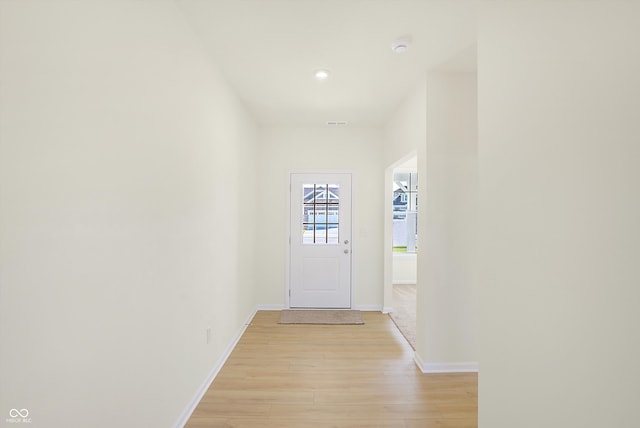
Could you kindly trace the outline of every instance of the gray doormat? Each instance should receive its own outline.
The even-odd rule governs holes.
[[[364,324],[360,310],[322,310],[282,310],[279,322],[279,324],[330,324],[334,325],[347,324]]]

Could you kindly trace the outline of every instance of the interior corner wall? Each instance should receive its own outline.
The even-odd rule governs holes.
[[[288,238],[289,174],[293,172],[312,171],[351,171],[353,175],[352,205],[353,225],[353,266],[353,304],[355,308],[381,308],[383,303],[382,270],[383,220],[383,181],[381,156],[383,140],[382,130],[377,128],[275,128],[260,128],[258,174],[260,186],[254,194],[259,204],[255,214],[259,220],[259,239],[255,241],[258,285],[256,295],[259,303],[266,306],[283,307],[286,303]]]
[[[638,385],[640,381],[640,310],[639,224],[640,214],[640,143],[640,3],[609,1],[605,2],[496,2],[484,8],[479,25],[478,56],[480,151],[481,260],[479,273],[480,341],[479,428],[536,427],[544,426],[594,428],[606,426],[625,428],[638,427]]]
[[[428,72],[426,87],[426,135],[425,154],[419,161],[420,186],[419,191],[418,231],[419,241],[418,260],[416,358],[425,370],[472,370],[477,366],[476,302],[475,257],[477,206],[477,118],[476,73]]]
[[[32,427],[168,427],[177,422],[256,306],[253,296],[252,248],[254,203],[245,190],[255,188],[255,126],[170,1],[58,1],[53,2],[7,1],[0,2],[0,392],[0,413],[4,424],[10,409],[28,409]],[[212,328],[208,345],[206,328]]]
[[[408,282],[416,281],[417,271],[416,267],[417,259],[415,255],[401,260],[397,263],[398,259],[393,253],[393,166],[399,162],[413,156],[417,157],[419,162],[424,157],[426,134],[426,79],[422,79],[408,95],[395,112],[384,128],[383,165],[385,169],[384,222],[385,227],[384,256],[384,306],[389,310],[392,306],[392,286],[395,280],[400,280]],[[405,276],[404,271],[411,273]],[[420,169],[417,174],[420,178]],[[398,267],[407,267],[403,270]]]
[[[390,167],[399,161],[405,159],[409,156],[413,155],[417,155],[419,149],[424,146],[426,139],[426,79],[422,79],[408,95],[401,105],[398,108],[384,128],[385,138],[385,142],[383,150],[383,161],[385,167]]]

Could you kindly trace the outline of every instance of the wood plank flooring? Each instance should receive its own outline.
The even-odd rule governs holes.
[[[377,312],[363,312],[365,325],[278,325],[279,311],[259,311],[189,420],[186,428],[219,427],[253,428],[258,427],[322,427],[477,428],[477,374],[422,374],[413,363],[413,351],[388,316]]]
[[[392,319],[400,331],[407,340],[411,346],[415,349],[416,333],[416,300],[417,286],[414,284],[394,284],[392,287],[392,311],[389,315]]]

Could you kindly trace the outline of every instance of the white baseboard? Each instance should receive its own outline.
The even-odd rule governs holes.
[[[284,305],[278,304],[267,305],[261,304],[256,306],[256,310],[259,311],[259,310],[270,311],[287,309],[288,308]]]
[[[366,311],[372,311],[381,312],[384,308],[380,305],[360,305],[358,306],[354,306],[351,308],[355,310]],[[265,305],[261,304],[256,306],[256,310],[263,310],[267,311],[272,310],[279,310],[290,309],[284,305],[277,305],[279,304],[271,305]]]
[[[370,311],[381,312],[383,309],[382,305],[357,305],[359,306],[354,306],[353,309],[363,311]]]
[[[384,314],[388,314],[393,311],[393,308],[391,307],[383,307],[382,309],[382,313]]]
[[[414,355],[414,361],[422,373],[467,373],[471,372],[476,373],[479,371],[479,366],[477,362],[466,362],[444,363],[425,363],[416,352]]]
[[[186,409],[182,413],[174,426],[176,428],[183,428],[186,424],[199,403],[209,388],[211,384],[224,365],[248,326],[251,322],[256,313],[255,309],[248,317],[242,326],[240,330],[236,335],[231,343],[226,349],[222,356],[217,361],[209,375],[204,381],[194,397],[191,401]]]

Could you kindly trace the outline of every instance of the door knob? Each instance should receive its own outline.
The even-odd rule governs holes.
[[[344,243],[344,244],[348,244],[349,242],[349,240],[345,240]]]
[[[344,251],[345,254],[348,254],[349,252],[348,248],[347,250],[346,248]]]

